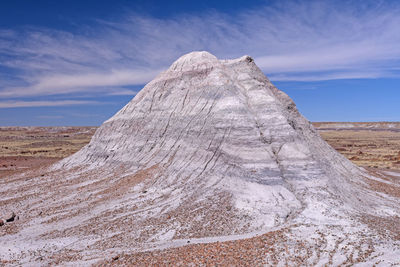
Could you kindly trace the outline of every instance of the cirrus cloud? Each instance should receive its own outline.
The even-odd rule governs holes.
[[[14,98],[53,95],[88,93],[117,95],[132,94],[132,90],[126,87],[145,84],[182,54],[195,50],[208,50],[220,58],[233,58],[248,54],[254,57],[257,64],[273,81],[308,81],[361,78],[399,77],[400,59],[400,16],[400,4],[381,1],[350,1],[345,3],[333,1],[309,1],[305,2],[289,1],[281,1],[252,10],[245,10],[232,16],[215,11],[198,15],[183,15],[162,19],[132,13],[116,21],[97,20],[90,28],[90,35],[78,29],[74,32],[58,31],[40,28],[27,28],[21,31],[6,29],[0,30],[0,98]]]
[[[0,101],[0,108],[11,108],[32,107],[52,107],[61,106],[80,105],[86,105],[101,104],[100,102],[94,101],[89,101],[69,100],[61,100],[57,101]]]

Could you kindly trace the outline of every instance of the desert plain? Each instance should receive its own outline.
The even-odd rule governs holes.
[[[98,127],[93,126],[89,127],[70,127],[0,127],[0,177],[13,173],[23,172],[29,169],[51,164],[76,152],[89,143],[92,136]],[[313,126],[318,130],[321,137],[340,153],[360,167],[376,169],[400,171],[400,122],[314,122]]]

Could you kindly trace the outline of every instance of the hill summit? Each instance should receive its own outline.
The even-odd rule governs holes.
[[[76,154],[61,162],[58,166],[71,168],[84,166],[90,169],[102,168],[120,170],[124,169],[128,173],[145,173],[143,182],[139,186],[155,199],[160,199],[159,208],[165,211],[178,208],[185,202],[187,214],[183,216],[188,218],[199,202],[214,203],[219,219],[207,218],[211,212],[202,215],[208,222],[201,231],[208,233],[228,234],[276,226],[282,224],[291,216],[305,209],[304,196],[312,191],[323,198],[327,195],[333,195],[349,204],[358,206],[358,201],[347,181],[362,173],[359,169],[325,143],[307,120],[299,114],[294,103],[287,95],[275,88],[256,65],[251,57],[247,56],[232,60],[219,60],[209,52],[192,52],[178,59],[165,71],[143,88],[133,100],[100,127],[88,145]],[[230,227],[216,227],[227,218],[226,210],[230,211],[230,223],[241,218]],[[191,222],[187,222],[188,232],[192,235]],[[168,202],[161,199],[168,193]],[[219,210],[221,206],[226,206],[222,214]]]

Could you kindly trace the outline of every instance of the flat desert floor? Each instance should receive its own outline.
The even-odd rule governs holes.
[[[379,122],[375,123],[349,123],[320,122],[312,124],[318,130],[323,139],[339,152],[357,165],[363,167],[400,170],[400,123]]]
[[[51,164],[76,152],[89,142],[97,127],[0,127],[0,177],[7,175],[25,171],[29,169],[35,168]]]

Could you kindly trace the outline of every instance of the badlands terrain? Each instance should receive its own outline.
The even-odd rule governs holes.
[[[91,130],[77,130],[78,141],[69,140],[67,152],[62,142],[55,150],[70,153],[73,146],[77,152],[57,162],[25,170],[9,160],[3,164],[5,174],[0,181],[0,204],[5,222],[0,229],[0,256],[3,265],[90,265],[185,266],[189,265],[284,266],[400,266],[400,231],[399,227],[400,203],[400,176],[397,170],[398,125],[316,123],[319,132],[299,112],[291,99],[275,87],[248,56],[230,60],[220,60],[206,52],[193,52],[180,58],[148,84],[121,110],[97,129],[88,144],[83,146]],[[32,140],[24,145],[8,145],[2,150],[30,151],[32,158],[44,153],[48,159],[55,155],[50,148],[35,150]],[[319,133],[338,150],[358,164],[354,164],[327,144]],[[60,138],[70,138],[69,134],[55,134]]]
[[[89,142],[97,127],[0,127],[0,177],[14,173],[22,172],[26,170],[30,170],[48,165],[68,156],[76,152]]]
[[[314,123],[314,127],[319,130],[322,137],[333,147],[339,152],[345,156],[354,163],[363,167],[369,167],[400,170],[400,123],[377,122],[373,123],[331,123]]]
[[[97,127],[0,127],[0,166],[0,177],[41,168],[57,161],[76,152],[89,142]],[[343,122],[339,123],[329,122],[315,122],[313,124],[325,140],[338,151],[354,163],[388,179],[393,179],[398,185],[400,178],[400,123],[384,123],[380,122],[364,123]],[[263,248],[275,242],[288,242],[288,238],[279,230],[260,237],[255,237],[236,241],[214,242],[207,244],[202,243],[158,251],[144,252],[128,255],[116,255],[109,258],[108,265],[117,265],[123,262],[138,265],[152,265],[184,264],[190,262],[207,265],[226,264],[241,266],[254,265],[266,263],[267,254],[276,253],[275,249],[268,250]],[[400,237],[400,222],[379,220],[375,217],[373,222],[379,222],[375,229],[381,227],[380,232],[393,231],[392,236]],[[400,187],[392,187],[394,195],[400,195]],[[383,186],[383,190],[390,188],[383,183],[376,183]],[[297,255],[297,262],[301,261],[304,256]],[[272,264],[279,261],[276,259],[268,262]],[[298,251],[302,250],[300,241]],[[284,245],[280,249],[286,249]],[[3,264],[9,262],[4,260]]]
[[[76,152],[89,142],[92,136],[98,127],[0,127],[0,177],[7,174],[21,172],[30,169],[53,163]],[[314,122],[313,126],[317,129],[321,136],[326,142],[351,161],[358,166],[368,168],[368,167],[381,169],[381,171],[387,169],[400,171],[400,122],[324,122]]]

